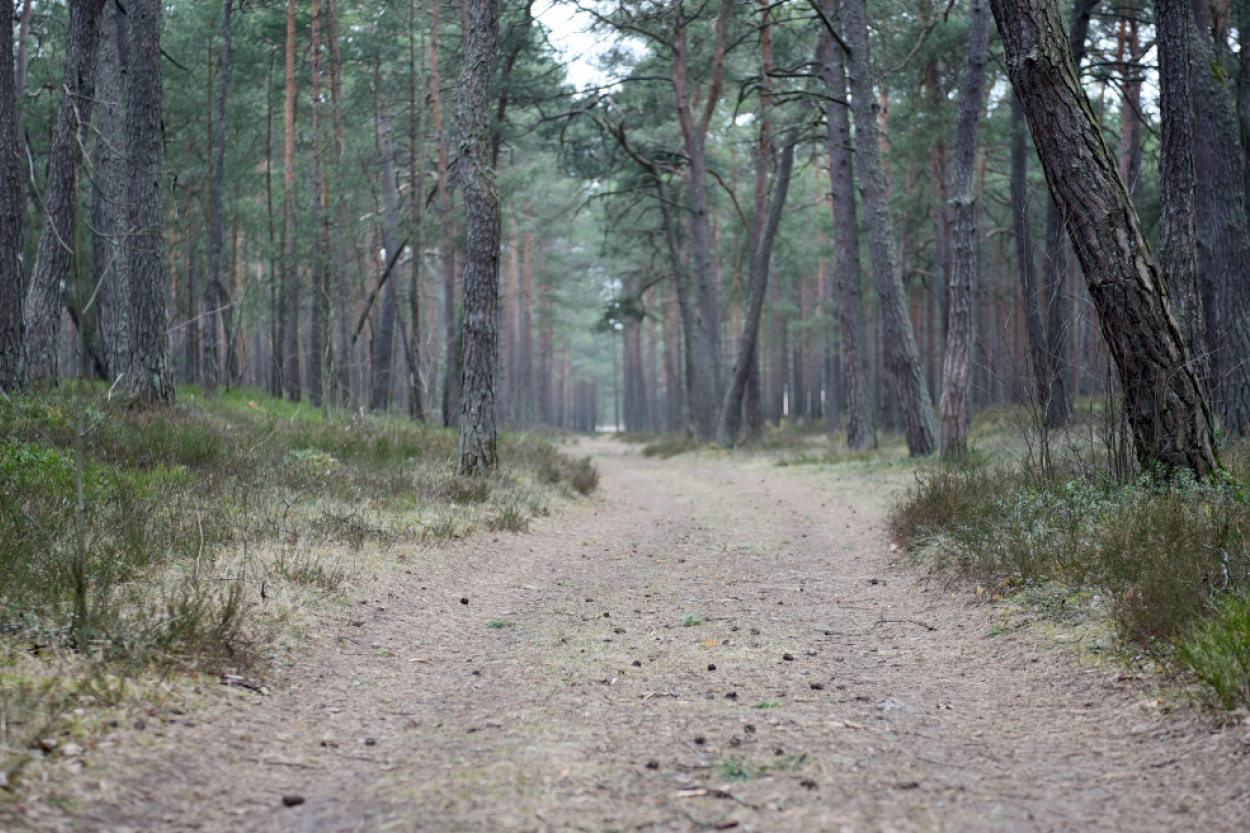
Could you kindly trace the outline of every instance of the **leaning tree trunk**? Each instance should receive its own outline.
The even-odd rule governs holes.
[[[1171,309],[1166,284],[1154,262],[1136,214],[1077,74],[1055,0],[991,0],[1012,84],[1023,105],[1052,194],[1064,216],[1112,357],[1116,363],[1138,460],[1145,469],[1187,469],[1202,477],[1219,468],[1209,410],[1196,372]]]
[[[219,318],[224,314],[224,303],[228,296],[220,278],[223,234],[222,197],[226,134],[226,108],[229,82],[231,49],[231,25],[234,0],[223,0],[222,32],[223,38],[220,62],[215,118],[214,152],[210,188],[210,225],[205,283],[205,331],[203,356],[204,396],[214,396],[220,379],[220,351],[217,334]]]
[[[865,447],[871,439],[871,425],[868,415],[867,389],[864,371],[864,338],[858,229],[855,205],[849,108],[845,103],[847,96],[846,66],[848,57],[840,44],[827,37],[823,75],[830,100],[827,105],[827,145],[835,242],[835,288],[838,322],[841,339],[841,370],[843,405],[846,413],[847,448],[858,449]],[[841,4],[837,0],[826,7],[833,14]]]
[[[89,123],[94,98],[95,68],[99,38],[99,23],[105,0],[71,0],[65,65],[55,126],[52,134],[44,196],[44,219],[36,259],[25,302],[25,348],[28,373],[56,384],[60,374],[59,360],[64,307],[64,288],[67,283],[74,242],[75,204],[77,200],[83,126]]]
[[[130,274],[132,315],[131,396],[146,403],[173,404],[175,397],[169,336],[166,317],[168,290],[163,226],[162,181],[163,154],[162,149],[161,0],[132,0],[128,13],[130,28],[126,144],[132,167],[126,200],[129,213],[128,264]]]
[[[972,0],[969,25],[969,39],[964,82],[957,126],[955,152],[951,180],[951,201],[953,205],[952,254],[948,294],[948,327],[942,379],[940,448],[942,456],[950,460],[966,454],[968,421],[967,400],[973,327],[972,306],[977,267],[977,198],[974,187],[978,131],[982,108],[988,50],[989,16],[987,0]]]
[[[1189,0],[1155,0],[1155,25],[1158,50],[1162,142],[1159,162],[1161,185],[1160,237],[1161,241],[1160,265],[1167,282],[1176,318],[1201,378],[1207,380],[1205,354],[1201,348],[1206,339],[1206,328],[1195,254],[1197,247],[1195,221],[1194,113],[1191,72],[1190,41],[1193,19]]]
[[[92,246],[94,273],[105,364],[111,381],[122,378],[129,382],[130,340],[130,304],[129,275],[125,265],[126,250],[121,233],[124,227],[127,163],[125,158],[124,59],[127,43],[127,21],[115,2],[106,2],[101,18],[101,32],[96,71],[95,141],[92,157]]]
[[[763,227],[751,236],[751,258],[749,270],[749,293],[747,314],[739,340],[737,357],[721,407],[717,424],[716,440],[720,445],[731,448],[736,442],[741,422],[743,400],[752,365],[758,364],[758,336],[767,289],[772,250],[784,208],[793,166],[794,148],[798,138],[796,130],[787,137],[773,183],[771,200]]]
[[[497,469],[497,416],[496,385],[497,373],[499,252],[501,228],[500,206],[491,159],[491,147],[487,103],[496,62],[499,20],[499,0],[469,0],[469,25],[464,44],[464,61],[460,83],[458,165],[466,217],[466,255],[463,273],[463,360],[458,471],[462,474],[484,473]]]
[[[921,365],[906,303],[906,297],[896,261],[893,222],[888,199],[888,189],[880,150],[876,117],[879,106],[872,91],[871,69],[868,52],[868,32],[865,0],[845,0],[845,28],[850,55],[852,102],[856,128],[856,147],[872,257],[881,309],[886,367],[893,378],[911,457],[935,451],[937,428],[934,412]]]
[[[23,310],[22,233],[21,224],[22,212],[21,171],[18,139],[12,25],[0,28],[0,393],[17,392],[26,389],[23,355]],[[0,0],[0,19],[11,20],[13,12],[13,0]]]
[[[1198,187],[1195,191],[1198,271],[1202,281],[1213,394],[1224,430],[1243,437],[1250,427],[1250,289],[1246,285],[1246,275],[1250,273],[1250,218],[1246,203],[1242,152],[1234,106],[1204,21],[1196,19],[1197,27],[1191,30],[1191,64],[1194,111],[1194,167]],[[1197,3],[1195,8],[1205,13],[1206,3]],[[1190,349],[1201,349],[1196,343]]]

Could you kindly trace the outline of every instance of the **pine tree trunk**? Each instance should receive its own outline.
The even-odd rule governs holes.
[[[1209,35],[1207,5],[1200,0],[1194,4],[1196,28],[1191,30],[1191,71],[1194,108],[1194,164],[1197,186],[1195,194],[1198,272],[1202,282],[1213,393],[1224,431],[1243,437],[1250,428],[1250,288],[1245,280],[1250,271],[1250,224],[1246,201],[1244,161],[1232,97],[1222,80],[1222,65],[1218,64]]]
[[[1187,352],[1168,299],[1166,285],[1154,263],[1136,215],[1079,80],[1055,0],[991,0],[1012,84],[1024,107],[1050,189],[1068,223],[1069,232],[1099,316],[1104,335],[1118,370],[1138,460],[1145,469],[1188,469],[1200,477],[1218,469],[1210,416],[1197,374]]]
[[[925,455],[935,450],[937,435],[935,415],[920,363],[914,335],[906,307],[906,297],[897,267],[892,216],[888,200],[888,188],[878,140],[877,103],[872,91],[865,0],[845,0],[845,29],[850,50],[852,105],[856,126],[856,147],[871,251],[882,315],[884,359],[898,396],[909,452],[913,456]]]
[[[101,18],[101,31],[96,70],[95,140],[92,161],[92,253],[101,334],[107,370],[111,382],[121,378],[129,384],[130,339],[130,304],[129,275],[125,265],[126,254],[121,235],[125,222],[125,200],[127,165],[125,155],[124,59],[127,37],[126,16],[120,13],[115,2],[106,2]]]
[[[105,0],[70,0],[66,58],[55,125],[52,133],[44,198],[44,219],[34,268],[25,300],[25,358],[28,375],[56,384],[60,374],[60,352],[65,302],[64,289],[68,281],[74,236],[75,204],[77,200],[83,129],[89,122],[95,95],[95,72],[100,30],[100,18]]]
[[[221,257],[224,235],[222,203],[226,130],[225,115],[229,82],[231,42],[231,24],[234,0],[223,0],[222,33],[223,39],[218,77],[214,133],[210,138],[212,155],[209,203],[210,224],[204,294],[205,309],[204,370],[204,396],[214,396],[220,379],[220,348],[218,342],[218,319],[222,316],[229,296],[221,280]],[[211,91],[211,70],[210,66],[209,81]]]
[[[499,21],[499,0],[471,0],[469,7],[469,27],[465,37],[464,60],[460,81],[458,164],[466,218],[466,255],[463,273],[463,363],[458,471],[462,474],[493,472],[498,466],[497,451],[498,300],[501,217],[491,153],[491,139],[487,103],[496,63]]]
[[[410,217],[413,229],[413,239],[410,275],[409,312],[411,321],[407,357],[409,369],[410,404],[409,412],[412,419],[421,423],[425,421],[423,383],[421,369],[420,335],[421,331],[421,275],[420,270],[424,247],[423,225],[424,151],[426,107],[418,100],[416,26],[416,0],[409,0],[409,59],[410,153],[409,157]]]
[[[848,449],[862,449],[872,440],[864,368],[865,352],[859,245],[851,146],[850,113],[847,104],[846,55],[841,45],[826,36],[826,48],[823,72],[827,95],[832,99],[826,106],[827,129],[826,144],[828,156],[835,241],[834,283],[841,348],[842,403],[846,413],[846,432]],[[840,3],[835,0],[826,6],[831,14],[837,11]]]
[[[280,326],[283,336],[283,384],[286,396],[293,403],[301,400],[301,386],[299,340],[299,292],[296,256],[295,179],[296,67],[296,0],[288,0],[285,57],[284,147],[284,193],[282,275]]]
[[[162,191],[163,150],[162,146],[161,3],[157,0],[132,0],[129,7],[130,39],[127,86],[126,145],[132,166],[127,195],[129,215],[128,262],[131,286],[131,396],[145,403],[173,404],[175,397],[167,320],[168,281],[165,256]]]
[[[1161,240],[1160,267],[1167,280],[1168,289],[1179,326],[1199,374],[1210,391],[1205,346],[1206,327],[1195,254],[1197,247],[1195,221],[1194,112],[1191,71],[1190,41],[1193,19],[1189,0],[1155,0],[1155,25],[1159,59],[1159,78],[1162,139],[1159,164],[1161,184],[1160,236]]]
[[[947,459],[961,458],[967,451],[968,395],[973,327],[972,306],[977,276],[977,196],[974,183],[979,124],[982,110],[988,49],[989,15],[987,0],[973,0],[969,12],[969,40],[951,180],[951,198],[953,209],[952,257],[948,298],[949,321],[942,378],[941,413],[941,455]],[[1045,349],[1043,340],[1038,351]]]
[[[1031,402],[1044,414],[1049,414],[1050,379],[1054,370],[1049,364],[1049,356],[1040,305],[1033,251],[1032,232],[1028,214],[1028,195],[1027,168],[1028,152],[1024,114],[1019,98],[1012,96],[1011,202],[1017,258],[1017,270],[1025,310],[1028,363],[1033,378]]]
[[[322,146],[322,114],[323,106],[322,85],[321,0],[311,0],[311,97],[312,205],[310,218],[313,230],[312,270],[309,339],[309,399],[314,408],[322,408],[326,383],[327,350],[329,342],[329,285],[326,258],[328,242],[328,226],[325,201],[326,184],[324,177]],[[223,56],[223,85],[225,81],[224,60]]]
[[[454,233],[450,194],[450,184],[447,139],[442,118],[439,60],[439,33],[438,0],[431,0],[430,77],[431,107],[437,144],[438,168],[438,208],[440,220],[440,234],[439,249],[442,272],[443,294],[442,324],[445,336],[445,363],[441,396],[442,425],[450,428],[455,418],[456,400],[455,392],[459,381],[459,369],[455,312],[455,288]]]
[[[385,411],[392,384],[395,332],[398,307],[397,286],[398,278],[387,282],[382,300],[380,319],[372,341],[370,411]],[[393,161],[394,153],[391,125],[392,117],[389,110],[384,110],[379,117],[378,129],[379,145],[382,157],[383,241],[387,262],[399,256],[397,189],[397,179]]]
[[[12,25],[0,28],[0,393],[20,392],[25,389],[23,299],[22,242],[22,200],[16,91]],[[13,0],[0,0],[0,19],[11,20],[13,13]]]

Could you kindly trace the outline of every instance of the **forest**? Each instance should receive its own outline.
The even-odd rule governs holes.
[[[992,24],[990,4],[801,2],[486,4],[481,88],[468,83],[475,3],[402,2],[50,3],[19,0],[0,78],[5,183],[0,288],[0,389],[17,390],[85,375],[150,402],[173,402],[176,385],[201,387],[203,397],[246,385],[327,412],[392,412],[456,428],[466,379],[477,389],[489,356],[491,400],[501,426],[672,432],[729,446],[760,439],[767,424],[824,424],[854,450],[899,431],[913,454],[962,455],[970,416],[1001,403],[1028,403],[1059,429],[1080,397],[1123,391],[1142,464],[1177,462],[1165,445],[1211,447],[1183,464],[1201,474],[1215,466],[1214,432],[1242,436],[1250,407],[1246,305],[1248,98],[1240,4],[1196,2],[1171,25],[1146,4],[1001,4],[999,21],[1037,6],[1070,32],[1052,71],[1032,78]],[[1111,286],[1125,274],[1101,273],[1114,225],[1125,229],[1169,296],[1169,311],[1141,309]],[[497,193],[497,246],[479,253],[472,222],[481,208],[462,178],[476,171]],[[1038,122],[1058,76],[1064,75],[1086,143],[1072,146],[1072,115]],[[1160,384],[1186,416],[1153,398]],[[1171,351],[1163,365],[1131,357]]]

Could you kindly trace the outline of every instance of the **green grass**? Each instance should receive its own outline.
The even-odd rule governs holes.
[[[683,616],[682,625],[685,627],[693,627],[702,625],[705,621],[701,614],[691,613]]]

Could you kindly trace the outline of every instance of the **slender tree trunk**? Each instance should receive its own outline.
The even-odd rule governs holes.
[[[130,304],[129,275],[125,265],[126,253],[121,233],[125,226],[125,178],[128,173],[125,150],[124,59],[128,36],[126,18],[111,0],[102,9],[100,42],[96,70],[95,141],[93,153],[92,251],[101,335],[110,382],[121,378],[129,383],[130,339]]]
[[[878,105],[872,93],[865,0],[845,0],[845,29],[850,49],[852,103],[856,126],[856,146],[873,263],[881,306],[886,366],[894,381],[910,454],[916,456],[928,454],[935,449],[937,436],[935,416],[919,360],[914,334],[906,307],[906,297],[896,263],[893,222],[887,197],[888,187],[879,145],[877,119]]]
[[[296,71],[296,0],[288,0],[285,61],[284,144],[284,186],[282,295],[281,323],[284,345],[283,383],[287,398],[294,403],[301,400],[301,386],[299,336],[299,283],[296,259],[295,176]]]
[[[1023,105],[1050,188],[1064,215],[1108,344],[1118,370],[1138,460],[1144,468],[1187,469],[1204,477],[1218,469],[1210,416],[1197,375],[1172,312],[1165,283],[1153,261],[1137,217],[1077,75],[1055,0],[991,0],[1012,84]]]
[[[826,143],[828,156],[835,241],[835,291],[841,346],[842,399],[846,414],[847,446],[851,449],[861,449],[871,441],[871,434],[864,369],[865,352],[858,230],[855,205],[850,126],[850,111],[847,103],[846,55],[841,45],[826,35],[826,56],[823,72],[827,94],[831,99],[826,108],[827,130]],[[825,5],[831,15],[839,11],[840,3],[835,1]]]
[[[325,208],[325,187],[322,146],[322,51],[321,34],[322,12],[321,0],[312,0],[310,40],[311,58],[310,67],[312,95],[311,104],[312,207],[310,219],[313,229],[312,270],[309,339],[309,399],[314,407],[321,408],[324,400],[329,332],[329,285],[326,258],[328,242],[328,226]]]
[[[942,377],[941,414],[941,454],[945,459],[961,458],[967,451],[968,395],[973,328],[972,307],[977,275],[977,197],[974,180],[979,125],[983,103],[990,23],[987,0],[972,0],[969,15],[969,40],[963,88],[957,126],[955,152],[951,181],[951,199],[953,206],[952,258],[948,296],[949,323]]]
[[[1233,103],[1209,35],[1209,14],[1204,0],[1196,0],[1194,7],[1196,28],[1191,31],[1191,70],[1194,111],[1194,165],[1197,187],[1195,192],[1198,272],[1202,282],[1213,393],[1224,431],[1243,437],[1250,428],[1250,290],[1245,277],[1250,274],[1250,223],[1246,200],[1244,161]]]
[[[445,336],[445,365],[442,386],[442,422],[445,428],[452,426],[457,403],[456,390],[459,380],[459,364],[456,344],[454,236],[453,220],[451,210],[449,166],[446,133],[442,116],[439,61],[439,33],[438,0],[431,0],[430,75],[431,107],[437,144],[438,168],[438,208],[440,219],[440,235],[439,248],[442,271],[443,293],[443,325]]]
[[[425,164],[424,150],[426,109],[418,98],[416,17],[416,0],[409,0],[409,66],[410,146],[409,163],[410,211],[414,242],[410,270],[409,314],[411,322],[407,358],[409,369],[410,417],[419,422],[425,421],[423,381],[421,371],[420,335],[421,331],[421,276],[420,269],[424,247],[423,223]]]
[[[1122,12],[1118,58],[1121,72],[1121,122],[1119,156],[1120,173],[1136,207],[1138,203],[1141,185],[1141,167],[1142,155],[1140,110],[1141,100],[1142,73],[1137,64],[1142,57],[1138,29],[1138,15],[1137,0],[1131,0]]]
[[[22,243],[22,212],[21,170],[13,47],[13,29],[11,24],[0,28],[0,394],[25,391],[23,298]],[[14,10],[12,0],[0,0],[0,19],[11,20]],[[23,13],[28,15],[29,1]]]
[[[1191,71],[1190,34],[1194,26],[1190,0],[1155,0],[1155,25],[1160,67],[1159,74],[1162,139],[1160,157],[1161,198],[1160,231],[1161,244],[1160,267],[1167,280],[1169,292],[1180,329],[1201,378],[1209,384],[1205,352],[1206,328],[1196,261],[1194,138],[1194,112]]]
[[[331,378],[334,398],[341,404],[348,404],[351,398],[350,369],[351,358],[350,341],[348,262],[352,236],[348,216],[343,158],[345,138],[345,125],[338,17],[338,0],[328,0],[326,17],[329,60],[330,92],[334,123],[334,171],[335,187],[338,194],[336,220],[332,236],[333,296],[332,317],[334,317],[335,348]]]
[[[163,150],[162,146],[161,3],[157,0],[133,0],[129,6],[130,42],[128,66],[126,144],[132,167],[127,196],[129,214],[128,263],[130,276],[132,320],[131,396],[145,403],[173,404],[175,397],[167,320],[168,283],[164,242],[162,189]]]
[[[471,0],[460,85],[458,162],[466,219],[466,256],[463,274],[463,373],[460,424],[459,471],[462,475],[489,472],[497,469],[497,400],[499,251],[501,231],[500,205],[491,158],[491,140],[487,103],[496,63],[499,20],[499,0]]]
[[[385,411],[392,383],[395,331],[398,308],[397,286],[398,278],[388,281],[384,291],[380,319],[372,341],[370,411]],[[388,108],[381,112],[377,126],[382,162],[383,228],[383,243],[388,261],[399,256],[397,189],[397,178],[394,166],[394,151],[392,137],[392,116]]]
[[[44,199],[44,220],[35,263],[25,303],[25,358],[29,375],[55,383],[59,380],[59,363],[65,301],[64,288],[68,281],[74,236],[75,204],[77,200],[83,126],[89,123],[93,101],[100,18],[105,0],[71,0],[65,65],[55,126],[52,134]]]
[[[226,128],[225,115],[229,82],[231,39],[231,24],[234,0],[223,0],[222,31],[223,40],[220,60],[215,119],[215,133],[210,136],[210,183],[209,208],[210,224],[204,292],[205,312],[204,316],[205,330],[203,365],[205,398],[215,395],[220,375],[220,349],[218,341],[218,319],[223,314],[228,295],[221,281],[221,256],[224,238],[222,200]],[[209,74],[210,99],[212,86],[211,66]]]
[[[1023,300],[1026,320],[1028,363],[1033,375],[1032,394],[1030,401],[1041,409],[1042,413],[1049,414],[1050,381],[1054,370],[1049,364],[1046,336],[1039,304],[1039,293],[1034,262],[1031,225],[1028,213],[1027,163],[1028,152],[1024,114],[1019,98],[1012,96],[1011,202],[1017,257],[1017,268]]]

